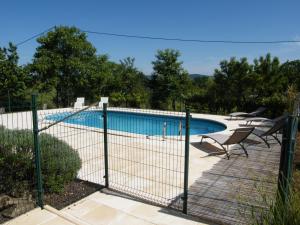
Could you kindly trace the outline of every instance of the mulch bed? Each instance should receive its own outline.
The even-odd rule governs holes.
[[[93,183],[91,183],[86,181],[78,180],[74,180],[65,187],[64,192],[57,194],[46,194],[44,197],[44,204],[47,204],[59,210],[75,202],[80,200],[85,197],[99,190],[104,187]]]
[[[4,223],[10,220],[11,219],[3,217],[0,213],[0,224]]]
[[[79,180],[75,180],[65,186],[65,188],[63,192],[58,194],[45,194],[44,199],[44,204],[47,204],[59,210],[82,199],[83,198],[99,190],[104,187],[93,183],[92,183],[85,181]],[[10,220],[11,219],[3,217],[0,212],[0,224],[4,223]]]

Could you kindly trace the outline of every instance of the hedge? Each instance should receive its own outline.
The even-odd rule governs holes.
[[[36,187],[34,156],[33,133],[29,130],[10,130],[0,126],[0,193],[5,193],[15,195],[19,195],[27,191],[33,191]],[[41,134],[40,137],[41,163],[43,186],[45,192],[59,192],[63,190],[64,186],[75,178],[81,166],[81,160],[78,153],[69,145],[65,142],[48,134]]]

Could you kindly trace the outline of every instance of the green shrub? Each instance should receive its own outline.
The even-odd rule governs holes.
[[[265,206],[270,206],[267,208],[261,208],[260,210],[256,209],[252,211],[252,217],[251,224],[254,225],[298,225],[300,224],[300,193],[290,185],[289,190],[289,195],[287,195],[287,199],[284,201],[282,197],[278,194],[272,199],[267,200],[267,196],[262,196],[263,202]]]
[[[78,171],[81,167],[81,160],[78,153],[71,148],[67,143],[56,138],[48,134],[41,134],[40,137],[41,154],[42,172],[43,180],[46,191],[54,192],[58,192],[62,190],[65,184],[73,180],[76,176]]]
[[[33,135],[32,131],[26,130],[10,130],[0,126],[0,192],[10,194],[22,193],[27,190],[32,191],[35,186],[35,175],[34,171],[35,167],[34,160]],[[40,134],[41,164],[43,183],[43,187],[46,192],[58,192],[63,190],[65,184],[66,184],[75,178],[78,171],[81,167],[81,161],[78,153],[71,148],[67,143],[56,138],[48,134]]]

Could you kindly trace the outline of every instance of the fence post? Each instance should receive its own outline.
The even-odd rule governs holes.
[[[41,162],[39,137],[38,120],[37,111],[36,94],[33,94],[32,97],[32,113],[33,127],[34,147],[35,168],[36,173],[37,185],[37,205],[41,207],[42,208],[44,207],[43,202],[43,193],[42,186],[41,167]]]
[[[184,168],[184,187],[183,206],[183,213],[187,214],[188,193],[188,182],[189,164],[189,147],[190,129],[190,113],[189,108],[186,108],[186,116],[185,135],[185,143]]]
[[[283,130],[281,155],[280,160],[279,174],[278,181],[278,188],[280,196],[283,202],[285,202],[288,198],[290,188],[290,184],[292,176],[292,168],[295,145],[296,138],[298,126],[298,118],[295,116],[289,116]]]
[[[107,130],[107,103],[103,103],[103,119],[104,137],[104,153],[105,175],[104,174],[105,182],[105,187],[108,188],[109,188],[109,181],[108,164],[108,147]]]
[[[10,92],[8,89],[8,111],[11,112],[11,103]]]

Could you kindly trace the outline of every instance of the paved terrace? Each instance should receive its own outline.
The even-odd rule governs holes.
[[[247,147],[249,158],[245,157],[241,150],[230,149],[231,156],[229,161],[222,153],[208,152],[199,144],[200,136],[192,135],[190,141],[189,194],[188,214],[204,219],[213,223],[228,224],[243,224],[249,219],[250,205],[259,206],[261,198],[259,190],[267,190],[267,196],[274,196],[279,165],[280,149],[279,144],[272,144],[270,149],[266,148],[263,144]],[[111,158],[109,162],[112,168],[111,177],[113,183],[115,178],[115,187],[123,186],[132,187],[142,193],[147,193],[151,198],[151,192],[155,198],[159,187],[157,183],[162,183],[177,187],[178,190],[164,188],[161,194],[166,195],[164,199],[176,199],[182,191],[183,179],[173,180],[174,173],[167,173],[162,175],[161,170],[152,170],[149,175],[146,164],[164,168],[167,164],[170,169],[177,170],[178,165],[173,162],[171,157],[167,162],[161,160],[161,154],[168,154],[170,150],[183,153],[184,142],[172,139],[163,140],[159,137],[150,137],[114,133],[114,138],[110,138],[110,154],[117,156],[130,157],[131,162],[124,159],[121,163]],[[93,182],[103,184],[104,166],[98,163],[103,159],[103,143],[98,140],[103,140],[103,134],[96,129],[83,127],[79,133],[78,126],[64,124],[59,126],[55,126],[46,131],[64,140],[77,150],[83,162],[82,168],[79,172],[79,178]],[[31,113],[18,113],[16,114],[2,114],[0,122],[9,128],[26,128],[31,129]],[[227,129],[220,133],[229,133],[231,129],[237,128],[242,121],[228,121],[227,117],[221,116],[198,114],[191,114],[195,118],[201,118],[215,120],[226,124]],[[85,218],[94,208],[84,209],[86,201],[80,201],[63,211],[80,219]],[[156,207],[149,218],[157,218],[146,222],[156,224],[166,224],[162,221],[158,223],[157,219],[162,212],[169,214],[169,210],[164,208],[160,209]],[[45,114],[58,112],[58,110],[39,111],[41,120],[40,127],[47,124],[42,118]],[[136,180],[147,176],[156,182],[156,185],[146,180],[142,182]],[[103,201],[104,196],[95,194],[92,199],[99,202]],[[151,162],[149,162],[149,151],[158,148],[160,152],[151,152]],[[133,201],[132,208],[141,203]],[[90,224],[98,224],[91,221],[83,220]],[[59,134],[62,133],[75,134],[70,136]],[[189,224],[188,220],[184,220],[181,224]],[[73,213],[82,208],[82,213]],[[112,221],[104,220],[109,224],[114,221],[112,216]],[[152,111],[156,114],[164,113],[159,111]],[[190,222],[195,221],[195,217],[191,218]],[[14,125],[15,121],[19,121],[18,125]],[[132,161],[141,163],[132,164]],[[140,212],[136,211],[137,218]],[[110,207],[116,208],[118,206],[114,205]],[[175,200],[172,205],[177,205]],[[26,117],[26,121],[21,119]],[[183,163],[183,157],[180,162]]]

